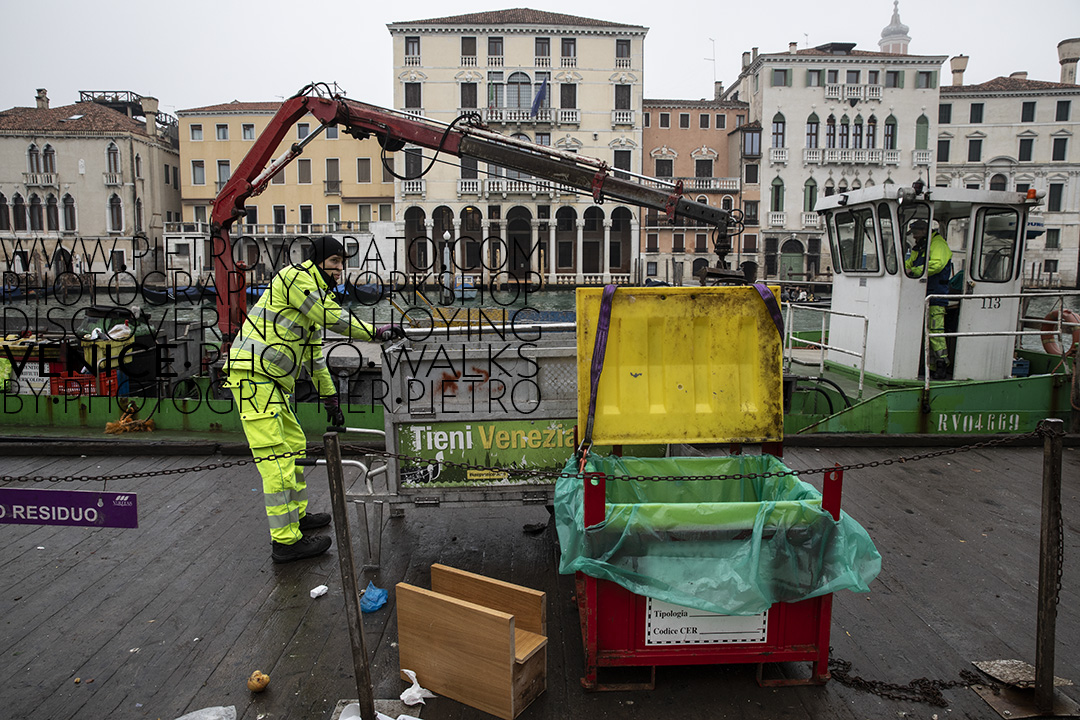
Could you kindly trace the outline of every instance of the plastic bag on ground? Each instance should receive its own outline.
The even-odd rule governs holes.
[[[222,706],[209,707],[188,713],[175,719],[178,720],[236,720],[236,710],[234,706],[226,707]]]
[[[838,522],[821,507],[821,492],[801,480],[778,459],[770,455],[688,458],[605,457],[589,454],[586,471],[607,474],[605,520],[591,527],[584,528],[583,480],[572,457],[555,487],[555,519],[561,547],[560,573],[580,572],[617,583],[634,593],[691,608],[729,615],[751,615],[763,612],[776,602],[794,602],[846,589],[864,593],[880,571],[881,558],[867,532],[843,511]],[[616,479],[620,476],[682,476],[687,480],[657,482]],[[700,476],[781,473],[777,477],[728,479],[693,479]]]
[[[386,590],[378,588],[370,581],[361,597],[360,604],[362,612],[369,613],[376,611],[386,603],[388,594]]]
[[[401,693],[400,698],[406,705],[424,704],[424,699],[437,697],[434,693],[420,686],[414,671],[402,668],[402,672],[410,678],[412,685]]]

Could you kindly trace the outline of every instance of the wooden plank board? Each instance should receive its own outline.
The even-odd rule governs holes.
[[[431,581],[432,591],[506,613],[514,616],[517,628],[541,635],[546,635],[546,598],[543,592],[436,563],[431,566]]]
[[[400,582],[396,587],[400,667],[414,671],[421,686],[507,720],[513,720],[512,685],[514,617],[510,615]]]

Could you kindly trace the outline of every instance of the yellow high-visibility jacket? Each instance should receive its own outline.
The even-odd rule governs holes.
[[[256,304],[251,308],[230,351],[226,371],[231,374],[252,373],[271,378],[286,393],[292,393],[299,370],[305,368],[315,383],[321,397],[333,395],[337,392],[323,356],[322,328],[326,328],[353,339],[370,340],[374,338],[375,328],[352,317],[338,305],[321,273],[312,261],[286,267],[278,272]]]

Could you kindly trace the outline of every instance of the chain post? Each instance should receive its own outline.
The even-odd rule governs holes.
[[[1039,713],[1052,714],[1054,701],[1053,677],[1054,673],[1059,572],[1062,561],[1061,473],[1064,427],[1061,419],[1045,419],[1039,424],[1044,438],[1042,499],[1035,671],[1035,705]]]

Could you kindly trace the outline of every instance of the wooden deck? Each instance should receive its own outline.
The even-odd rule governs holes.
[[[140,528],[133,530],[0,525],[0,657],[1,717],[19,719],[173,718],[206,706],[235,705],[240,718],[330,718],[337,700],[356,696],[336,551],[317,559],[281,566],[272,565],[256,470],[250,466],[108,483],[108,490],[138,493]],[[918,676],[952,680],[974,660],[1019,658],[1034,661],[1041,457],[1037,447],[979,451],[846,474],[843,507],[869,530],[883,556],[883,571],[868,595],[839,593],[833,615],[833,655],[853,662],[852,672],[869,679],[903,683]],[[537,535],[523,533],[523,525],[547,521],[544,507],[411,508],[404,518],[386,520],[382,570],[370,579],[392,593],[386,607],[364,618],[376,698],[396,698],[406,685],[399,679],[393,585],[401,580],[429,588],[429,567],[435,561],[547,592],[549,628],[548,690],[522,714],[522,719],[595,717],[730,718],[995,718],[999,715],[966,687],[946,691],[950,709],[884,699],[831,682],[823,687],[759,688],[748,665],[659,669],[656,691],[586,694],[581,690],[582,654],[572,577],[558,575],[553,527]],[[1065,563],[1059,612],[1056,674],[1080,682],[1080,596],[1080,449],[1064,450]],[[4,474],[106,475],[218,462],[222,456],[132,456],[4,457]],[[899,449],[790,447],[785,462],[795,469],[897,456]],[[439,697],[419,711],[424,718],[467,719],[491,716]],[[329,509],[325,472],[310,475],[313,507]],[[255,668],[271,674],[271,686],[259,696],[249,693],[244,681]],[[311,600],[309,590],[323,583],[331,588],[326,596]],[[101,483],[73,483],[63,488],[102,489]],[[773,667],[771,673],[805,672],[802,667]],[[1068,687],[1063,693],[1078,701],[1080,688]]]

